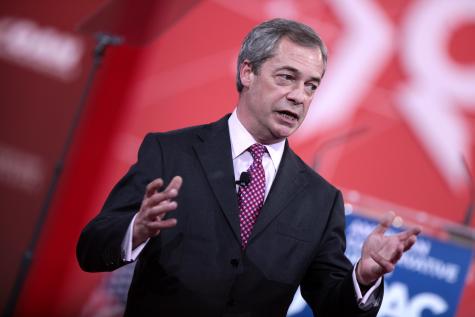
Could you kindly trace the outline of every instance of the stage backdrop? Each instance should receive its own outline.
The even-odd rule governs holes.
[[[0,58],[1,104],[0,120],[1,252],[13,255],[2,263],[1,301],[3,305],[13,283],[21,254],[28,242],[76,105],[91,60],[92,32],[101,28],[121,32],[126,36],[126,43],[107,52],[67,161],[18,305],[17,316],[92,316],[108,302],[107,295],[94,302],[101,287],[117,290],[122,299],[124,290],[105,279],[106,274],[88,274],[80,271],[75,259],[75,244],[81,229],[98,211],[112,186],[135,160],[138,146],[147,131],[161,131],[213,121],[233,110],[238,96],[234,84],[237,51],[243,37],[256,23],[275,17],[296,19],[313,26],[329,45],[329,63],[327,72],[302,128],[290,141],[293,147],[307,163],[338,187],[420,212],[428,224],[433,218],[460,224],[464,221],[473,192],[475,157],[475,2],[471,0],[422,0],[234,1],[214,0],[170,2],[166,1],[91,1],[82,5],[53,0],[32,3],[26,0],[4,0],[0,5]],[[470,317],[475,310],[474,267],[470,265],[456,316]],[[467,219],[468,225],[474,227],[473,219]]]

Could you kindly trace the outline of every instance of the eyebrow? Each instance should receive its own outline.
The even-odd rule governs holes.
[[[299,73],[300,75],[300,71],[297,69],[293,67],[289,66],[284,66],[277,68],[276,72],[277,71],[284,70],[292,71],[290,72]],[[310,81],[316,81],[319,85],[321,81],[321,77],[311,77]]]

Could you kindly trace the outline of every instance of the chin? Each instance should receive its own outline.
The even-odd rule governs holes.
[[[277,140],[282,140],[289,137],[297,130],[298,126],[292,127],[277,125],[271,131],[273,138]]]
[[[275,135],[277,139],[282,140],[291,136],[294,132],[294,130],[290,131],[284,131],[286,132],[280,131],[279,133],[273,134]]]

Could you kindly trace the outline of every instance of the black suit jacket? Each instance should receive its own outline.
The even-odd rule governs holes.
[[[357,306],[351,275],[352,266],[344,255],[345,243],[343,203],[340,192],[309,168],[287,145],[274,182],[255,225],[245,252],[240,248],[239,215],[232,160],[227,116],[215,123],[164,133],[147,135],[139,151],[138,161],[112,190],[100,214],[85,227],[78,242],[77,255],[81,267],[87,271],[111,271],[127,263],[122,260],[121,244],[128,226],[141,205],[147,183],[161,176],[167,184],[176,174],[182,176],[184,181],[177,200],[179,207],[168,216],[178,219],[176,227],[164,230],[156,237],[150,240],[139,257],[129,292],[126,316],[285,316],[297,287],[301,286],[302,295],[310,305],[316,316],[376,316],[377,308],[363,313]]]

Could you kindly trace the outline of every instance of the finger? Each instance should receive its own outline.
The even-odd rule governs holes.
[[[147,198],[155,197],[152,201],[147,204],[149,205],[153,205],[158,203],[164,200],[175,197],[178,193],[178,191],[181,186],[182,182],[182,178],[179,176],[175,176],[163,192],[167,196],[163,199],[161,195],[156,196],[157,190],[163,186],[163,179],[157,179],[151,183],[147,187]],[[161,191],[157,193],[162,193]]]
[[[370,250],[370,255],[373,252],[390,262],[394,264],[400,259],[403,253],[404,249],[404,243],[400,241],[394,236],[382,237],[384,240],[383,244],[379,250]]]
[[[417,227],[413,227],[406,230],[397,234],[396,236],[398,237],[400,241],[403,241],[416,236],[420,234],[422,230],[421,229],[419,226],[415,226]]]
[[[177,202],[173,201],[171,201],[156,206],[147,210],[147,217],[150,221],[154,221],[157,217],[163,218],[163,216],[167,213],[176,209],[177,207]]]
[[[155,188],[155,191],[151,192],[152,196],[147,191],[147,195],[145,199],[149,199],[151,200],[144,201],[143,205],[151,207],[169,199],[176,197],[181,186],[183,181],[180,176],[175,176],[164,191],[160,192],[156,192],[156,190],[163,186],[163,180],[159,179],[156,181],[160,180],[159,186],[152,187],[151,185],[156,185],[152,183],[149,184],[151,189]]]
[[[169,201],[177,196],[177,194],[178,194],[176,190],[171,190],[169,191],[158,192],[148,198],[145,198],[144,206],[150,208],[151,208],[162,203]]]
[[[376,269],[374,273],[376,273],[380,276],[381,276],[386,273],[388,273],[394,270],[394,264],[377,253],[376,252],[372,252],[371,254],[371,258],[380,266],[380,270],[377,270],[380,272],[376,272]]]
[[[378,225],[373,231],[373,233],[382,234],[384,234],[388,228],[390,228],[394,219],[396,216],[394,212],[390,211],[384,215],[382,219]]]
[[[183,181],[182,177],[178,176],[175,176],[170,182],[165,190],[165,192],[168,192],[174,190],[178,193],[179,190],[183,182]]]
[[[396,264],[402,256],[403,254],[404,248],[404,244],[400,243],[401,244],[398,244],[396,248],[392,251],[391,255],[388,260],[393,264]]]
[[[158,230],[170,228],[176,226],[177,222],[177,219],[173,218],[169,218],[169,219],[151,222],[149,223],[148,227],[153,230]]]
[[[416,236],[412,236],[405,241],[404,242],[404,252],[405,252],[411,248],[415,243],[417,241],[417,237]]]
[[[151,197],[157,190],[163,186],[163,181],[161,178],[157,178],[148,184],[146,187],[145,197]]]

